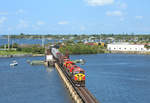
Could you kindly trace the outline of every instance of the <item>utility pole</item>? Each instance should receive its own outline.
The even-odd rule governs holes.
[[[101,42],[101,33],[100,36],[99,42]]]
[[[42,36],[42,46],[44,49],[44,36]]]
[[[6,47],[6,43],[4,46],[4,50],[8,49]]]
[[[10,38],[8,34],[8,51],[10,48]]]
[[[12,41],[12,51],[13,49],[13,39]]]

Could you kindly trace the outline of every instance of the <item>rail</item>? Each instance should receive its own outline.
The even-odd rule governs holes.
[[[73,82],[68,75],[64,70],[62,66],[60,66],[57,62],[57,64],[61,70],[62,70],[66,77],[69,81],[76,92],[79,96],[83,102],[84,103],[99,103],[94,96],[90,93],[86,87],[76,87]]]
[[[87,88],[83,87],[77,87],[76,90],[78,90],[79,93],[83,99],[84,99],[85,103],[99,103],[93,95],[89,92]]]

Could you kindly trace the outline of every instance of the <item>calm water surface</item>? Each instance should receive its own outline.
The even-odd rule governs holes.
[[[21,44],[42,44],[42,39],[10,39],[10,44],[14,43]],[[6,38],[4,39],[0,38],[0,45],[3,45],[8,44],[8,40]],[[59,40],[53,40],[55,39],[52,40],[44,39],[44,43],[46,44],[50,42],[51,43],[58,42]],[[60,42],[61,42],[62,41],[60,41]]]
[[[45,58],[43,57],[27,57],[25,58],[0,58],[0,103],[70,103],[72,102],[67,91],[64,86],[64,85],[58,75],[56,70],[53,68],[46,68],[43,66],[32,66],[26,63],[26,60],[41,60]],[[19,65],[15,67],[10,67],[9,65],[13,59],[17,60],[17,61]]]
[[[115,54],[98,54],[94,55],[72,55],[71,58],[75,60],[81,58],[86,60],[86,64],[80,66],[85,69],[87,77],[86,78],[86,85],[88,89],[92,92],[101,103],[149,103],[150,99],[150,56],[142,55]],[[41,60],[45,58],[41,57],[24,57],[26,58],[0,58],[0,103],[70,103],[72,102],[69,95],[55,69],[51,68],[47,69],[46,67],[42,66],[32,66],[26,63],[26,60]],[[9,65],[13,59],[15,59],[18,61],[19,65],[13,68],[9,66]]]
[[[98,54],[96,55],[74,55],[73,54],[72,59],[77,59],[81,58],[85,59],[87,63],[81,67],[86,70],[87,79],[86,77],[86,83],[87,87],[96,97],[101,103],[150,103],[150,56],[146,55],[138,55],[118,54]]]

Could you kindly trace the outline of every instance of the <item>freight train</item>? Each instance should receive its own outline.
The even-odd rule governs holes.
[[[56,60],[63,68],[66,73],[74,84],[76,86],[85,86],[85,73],[84,69],[83,69],[78,66],[72,61],[69,59],[69,56],[63,55],[59,50],[55,48],[51,48],[51,52],[53,56]]]

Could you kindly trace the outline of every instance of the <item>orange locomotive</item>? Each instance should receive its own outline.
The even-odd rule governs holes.
[[[52,54],[57,61],[65,70],[65,71],[68,75],[75,85],[76,86],[85,86],[85,71],[76,65],[75,64],[73,61],[70,61],[69,56],[65,56],[61,53],[60,53],[58,49],[54,48],[52,48],[51,51]]]
[[[79,67],[80,68],[77,68],[73,69],[72,74],[72,79],[74,82],[76,86],[85,86],[85,71]]]
[[[64,64],[65,71],[66,71],[68,75],[69,75],[76,86],[85,86],[85,71],[76,65],[75,64],[74,62],[70,61],[66,61]]]

